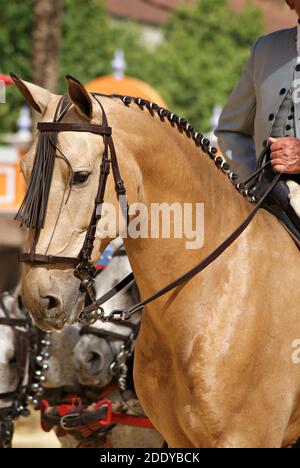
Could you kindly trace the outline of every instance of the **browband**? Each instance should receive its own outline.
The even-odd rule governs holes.
[[[88,123],[75,123],[53,122],[39,122],[37,125],[37,129],[41,131],[41,132],[48,131],[62,132],[63,131],[86,132],[102,135],[110,136],[112,133],[112,129],[111,127]]]

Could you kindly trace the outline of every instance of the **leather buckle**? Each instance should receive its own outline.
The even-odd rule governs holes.
[[[67,425],[70,421],[75,420],[78,418],[78,413],[71,413],[63,416],[62,417],[60,421],[60,425],[63,430],[68,431],[75,429],[74,428],[71,423],[71,427]]]

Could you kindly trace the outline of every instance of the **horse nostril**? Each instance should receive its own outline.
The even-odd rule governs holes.
[[[45,298],[48,300],[47,309],[48,310],[54,309],[59,307],[60,303],[59,304],[59,300],[52,296],[46,296]]]
[[[103,359],[101,355],[97,352],[92,351],[88,351],[87,353],[86,351],[82,357],[81,364],[83,369],[89,374],[93,374],[97,373],[102,369],[103,365]]]
[[[96,361],[101,361],[101,356],[97,353],[93,352],[89,352],[86,357],[86,362],[92,364],[98,362]]]

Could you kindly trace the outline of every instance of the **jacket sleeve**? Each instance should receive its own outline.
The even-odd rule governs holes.
[[[217,127],[215,131],[219,146],[226,159],[228,159],[231,166],[237,173],[242,181],[254,171],[256,164],[256,154],[254,140],[254,124],[256,109],[256,96],[253,77],[254,57],[257,42],[252,48],[250,56],[244,68],[239,81],[229,98],[223,110]]]

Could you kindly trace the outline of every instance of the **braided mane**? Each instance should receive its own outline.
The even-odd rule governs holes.
[[[177,124],[178,128],[184,131],[187,136],[193,139],[196,145],[214,161],[216,165],[227,177],[240,194],[244,196],[250,203],[256,203],[257,201],[252,190],[245,189],[245,184],[241,183],[237,183],[238,176],[235,172],[231,171],[229,163],[221,156],[217,154],[218,152],[217,148],[213,147],[210,142],[202,133],[195,130],[191,123],[190,123],[185,119],[173,113],[167,109],[149,101],[143,98],[126,96],[117,94],[113,94],[108,97],[120,99],[128,108],[134,102],[141,110],[145,107],[151,111],[156,112],[161,119],[167,118],[172,123]]]

